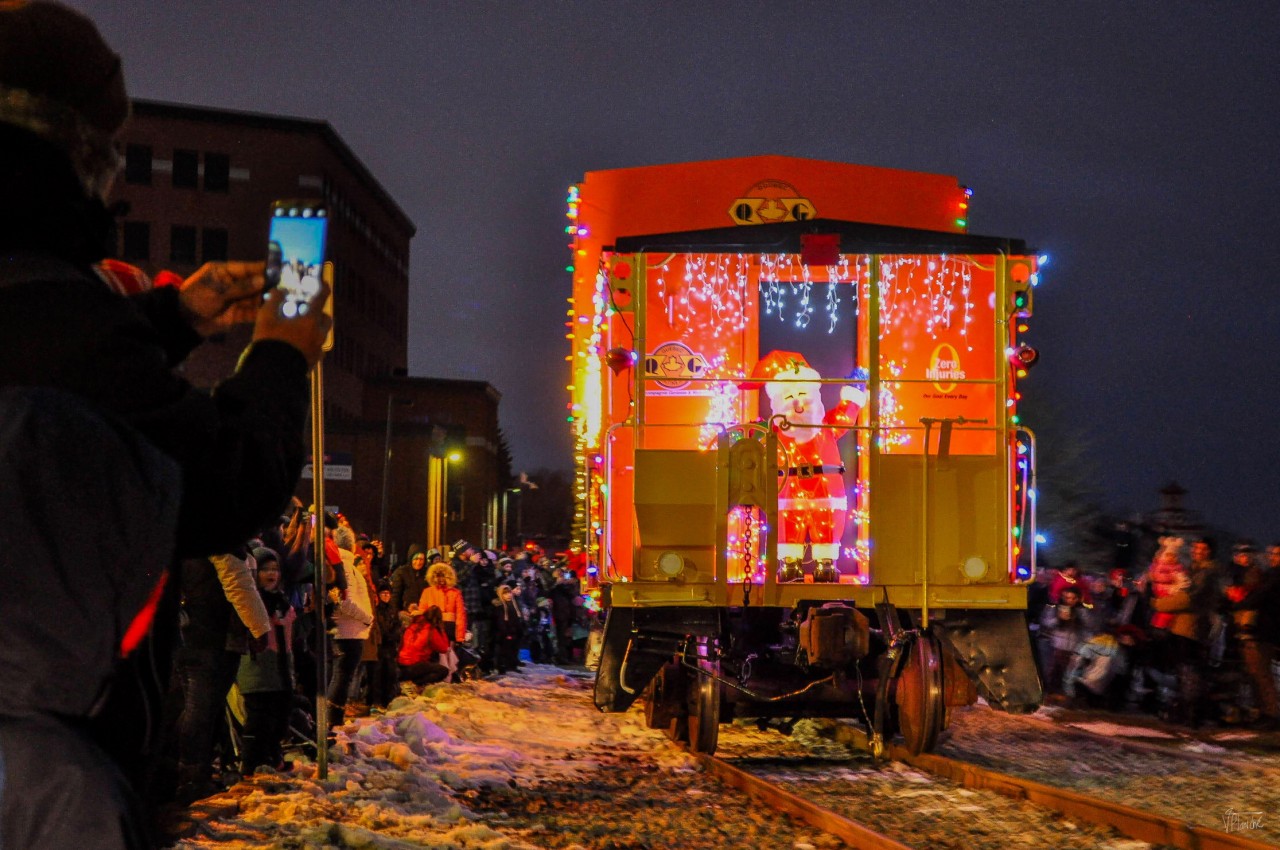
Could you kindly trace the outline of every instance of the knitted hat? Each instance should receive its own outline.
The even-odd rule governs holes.
[[[279,564],[279,557],[275,550],[264,546],[252,548],[251,553],[260,570],[265,562],[271,561]]]
[[[109,48],[90,19],[62,5],[44,0],[0,0],[0,123],[16,126],[54,144],[68,155],[85,190],[91,197],[104,198],[121,163],[114,137],[129,115],[130,107],[125,87],[120,57]]]
[[[460,539],[451,546],[454,556],[460,556],[468,550],[473,548],[467,540],[463,539]]]

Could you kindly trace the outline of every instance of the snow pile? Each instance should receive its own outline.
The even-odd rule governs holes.
[[[691,767],[693,762],[643,726],[642,714],[604,715],[589,708],[592,677],[539,665],[527,665],[522,672],[496,679],[430,687],[420,697],[395,699],[384,716],[355,719],[339,730],[326,781],[319,781],[315,764],[296,764],[288,774],[259,774],[218,796],[196,805],[196,813],[204,812],[197,833],[173,846],[180,848],[222,847],[240,850],[274,847],[324,847],[396,850],[403,848],[514,850],[533,847],[485,823],[463,803],[476,789],[536,787],[540,782],[585,780],[609,759],[608,751],[620,747],[653,753],[655,760],[669,767]]]

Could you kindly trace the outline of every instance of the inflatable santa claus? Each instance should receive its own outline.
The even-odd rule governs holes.
[[[781,582],[804,581],[802,564],[806,542],[811,546],[815,567],[812,579],[816,582],[839,582],[836,564],[849,508],[843,476],[844,470],[837,441],[854,425],[867,396],[866,390],[851,386],[842,387],[840,404],[827,411],[821,397],[821,377],[798,352],[772,351],[756,364],[747,387],[762,387],[768,397],[779,446],[779,467],[782,478],[778,500],[779,519],[778,554],[782,562],[778,577]]]

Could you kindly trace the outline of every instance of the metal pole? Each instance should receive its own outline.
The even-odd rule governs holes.
[[[326,779],[328,762],[327,737],[329,726],[327,694],[327,634],[324,609],[324,601],[326,597],[324,540],[324,420],[322,363],[318,362],[312,371],[311,400],[313,503],[316,512],[313,516],[313,560],[314,568],[313,601],[316,631],[315,660],[317,684],[316,707],[317,766],[319,779]]]
[[[389,391],[387,400],[386,419],[386,427],[384,443],[384,462],[382,478],[381,506],[378,538],[385,547],[387,539],[387,518],[389,481],[391,457],[392,417],[392,406],[394,397]]]
[[[448,529],[449,515],[448,477],[449,467],[449,460],[446,454],[441,463],[441,506],[442,510],[441,527],[441,547],[449,545],[450,538]]]
[[[516,532],[519,545],[524,548],[524,540],[522,527],[523,499],[525,489],[522,485],[518,493],[517,506],[517,511]]]
[[[504,488],[502,498],[502,522],[501,527],[502,545],[504,549],[510,550],[509,527],[509,500],[510,488]]]

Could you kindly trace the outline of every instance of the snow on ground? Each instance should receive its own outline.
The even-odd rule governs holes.
[[[1112,737],[1144,738],[1155,739],[1175,739],[1180,736],[1146,726],[1116,723],[1104,721],[1094,721],[1090,722],[1072,722],[1065,725],[1103,736]]]
[[[193,806],[199,824],[198,833],[173,845],[178,848],[220,847],[246,850],[313,847],[456,850],[517,850],[533,847],[488,825],[460,802],[477,789],[533,786],[545,781],[586,781],[612,758],[606,752],[617,747],[643,751],[665,768],[693,770],[696,762],[644,727],[641,712],[605,716],[589,706],[593,675],[540,665],[528,665],[520,672],[497,679],[428,687],[419,697],[396,699],[383,716],[354,719],[340,730],[326,780],[319,781],[314,763],[296,764],[289,774],[258,774],[227,792]]]

